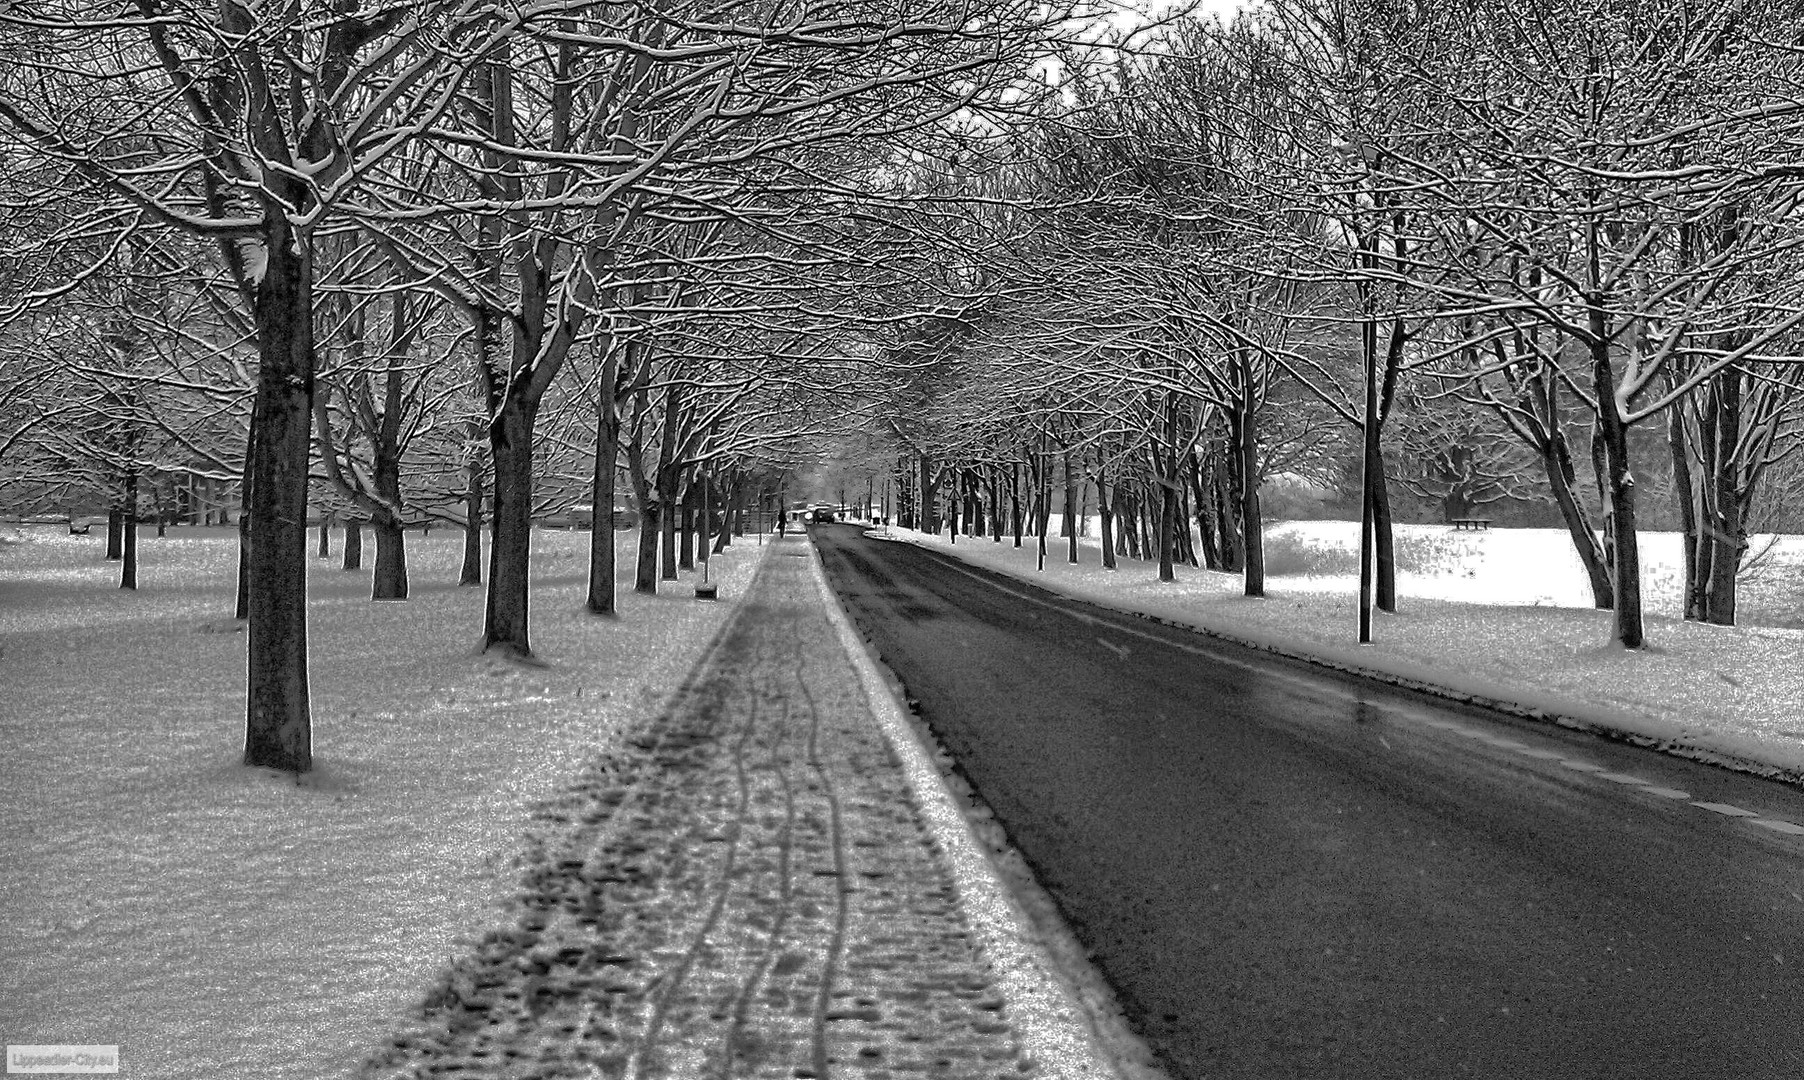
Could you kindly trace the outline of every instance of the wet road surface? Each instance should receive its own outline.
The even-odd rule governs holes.
[[[1147,1041],[1175,1077],[1804,1077],[1804,792],[1656,753],[1367,684],[1064,599],[907,544],[868,539],[853,526],[810,530],[839,596],[1070,921]]]

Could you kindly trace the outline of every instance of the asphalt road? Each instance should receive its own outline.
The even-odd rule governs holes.
[[[838,594],[1065,914],[1148,1042],[1174,1077],[1486,1077],[1733,1078],[1804,1077],[1804,829],[1804,792],[1664,755],[1332,675],[1051,595],[910,545],[866,539],[855,526],[811,530]]]

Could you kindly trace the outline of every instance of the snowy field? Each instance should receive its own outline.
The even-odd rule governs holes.
[[[236,540],[226,529],[174,529],[163,541],[143,532],[139,592],[117,590],[118,564],[102,561],[103,536],[69,536],[58,527],[0,527],[0,831],[7,855],[0,896],[0,1043],[118,1043],[122,1076],[187,1080],[343,1077],[411,1011],[447,958],[481,935],[514,885],[513,863],[535,802],[551,794],[624,725],[657,709],[701,654],[744,589],[761,548],[748,536],[712,565],[724,602],[696,603],[687,578],[656,599],[624,592],[619,622],[584,615],[588,534],[535,532],[534,643],[549,667],[525,668],[475,656],[484,590],[454,586],[461,540],[453,530],[408,540],[413,600],[371,604],[368,572],[345,573],[334,559],[313,561],[310,619],[316,770],[303,780],[242,766],[244,636],[230,617]]]
[[[1682,550],[1677,533],[1643,534],[1642,553],[1649,648],[1636,654],[1611,645],[1611,612],[1593,610],[1581,566],[1563,530],[1520,528],[1458,533],[1446,526],[1397,525],[1399,613],[1376,615],[1373,647],[1357,646],[1357,522],[1302,522],[1274,525],[1267,534],[1270,569],[1264,600],[1243,598],[1240,575],[1178,567],[1176,583],[1159,583],[1156,564],[1122,557],[1114,574],[1102,570],[1094,518],[1090,538],[1080,541],[1080,564],[1070,565],[1064,539],[1049,539],[1046,571],[1037,573],[1032,537],[1021,550],[983,538],[947,539],[894,528],[876,530],[895,539],[947,548],[968,559],[1095,602],[1190,624],[1273,647],[1494,698],[1671,743],[1683,749],[1804,775],[1804,537],[1782,536],[1742,585],[1740,626],[1725,629],[1681,620]]]

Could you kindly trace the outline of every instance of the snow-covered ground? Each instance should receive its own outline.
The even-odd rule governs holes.
[[[140,591],[116,590],[117,565],[100,560],[102,537],[70,537],[56,527],[0,528],[0,832],[7,859],[0,886],[0,1042],[120,1044],[123,1075],[153,1078],[309,1078],[343,1075],[409,1012],[446,959],[483,931],[515,882],[510,862],[530,828],[530,810],[627,723],[657,708],[702,652],[742,591],[761,548],[748,537],[714,566],[725,603],[695,603],[686,581],[657,599],[623,593],[623,618],[609,623],[582,614],[587,535],[536,533],[535,644],[550,666],[530,669],[473,656],[483,593],[454,586],[457,536],[409,537],[414,600],[370,604],[367,573],[344,574],[334,560],[314,562],[311,629],[317,770],[303,782],[241,766],[243,639],[229,615],[235,538],[223,530],[176,530],[164,541],[144,536]],[[1609,613],[1590,610],[1578,565],[1561,532],[1400,526],[1402,612],[1378,619],[1376,647],[1355,646],[1354,524],[1326,522],[1274,527],[1273,564],[1317,573],[1274,574],[1265,601],[1241,598],[1238,577],[1180,568],[1178,583],[1158,583],[1155,565],[1123,558],[1119,572],[1103,573],[1094,539],[1072,567],[1055,541],[1041,575],[1032,548],[963,539],[956,553],[1075,595],[1362,667],[1374,668],[1795,770],[1804,770],[1804,539],[1785,537],[1743,595],[1748,626],[1715,629],[1677,619],[1677,537],[1646,537],[1650,650],[1632,654],[1609,646]],[[892,537],[945,547],[947,540],[889,529]]]
[[[587,533],[535,533],[534,645],[550,666],[535,669],[476,657],[483,590],[455,586],[458,536],[408,537],[413,600],[371,604],[368,573],[343,573],[334,559],[314,562],[310,619],[316,770],[297,785],[290,776],[242,767],[243,637],[230,617],[236,541],[226,530],[175,529],[161,541],[144,532],[139,592],[117,590],[117,564],[102,562],[103,537],[69,536],[58,527],[0,527],[0,830],[6,859],[0,894],[0,1043],[118,1043],[122,1075],[145,1078],[306,1080],[345,1074],[409,1013],[446,959],[484,931],[515,882],[511,861],[529,827],[529,812],[624,725],[657,709],[700,656],[745,586],[761,547],[748,536],[712,565],[723,603],[696,603],[687,578],[657,599],[624,593],[619,621],[596,620],[580,611],[586,581]]]
[[[1203,628],[1279,649],[1499,700],[1670,743],[1677,747],[1804,776],[1804,537],[1782,536],[1742,587],[1742,626],[1717,628],[1680,619],[1680,537],[1672,533],[1647,534],[1642,547],[1649,648],[1635,653],[1611,645],[1611,612],[1593,610],[1581,567],[1563,530],[1523,529],[1456,532],[1445,526],[1397,526],[1400,612],[1376,616],[1374,646],[1357,645],[1357,522],[1297,522],[1269,529],[1268,554],[1274,567],[1264,600],[1243,597],[1240,576],[1179,566],[1177,582],[1159,583],[1156,564],[1122,557],[1115,573],[1102,570],[1094,520],[1091,537],[1080,541],[1080,564],[1069,564],[1064,539],[1049,541],[1045,572],[1036,571],[1032,537],[1019,549],[983,538],[948,539],[891,527],[877,533],[956,552],[958,556],[1094,602]]]

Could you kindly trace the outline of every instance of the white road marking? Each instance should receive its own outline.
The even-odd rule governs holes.
[[[1572,770],[1591,773],[1600,773],[1606,771],[1603,766],[1579,759],[1561,758],[1557,760],[1561,766]]]
[[[1773,819],[1757,818],[1749,822],[1753,825],[1789,835],[1804,835],[1804,827],[1788,821]]]
[[[1118,657],[1124,659],[1128,656],[1129,652],[1128,647],[1117,645],[1100,637],[1095,640],[1100,644],[1114,652]]]
[[[1628,774],[1611,772],[1603,772],[1596,775],[1600,778],[1621,784],[1643,786],[1649,786],[1653,783],[1647,779]]]
[[[1730,804],[1699,801],[1693,801],[1690,805],[1705,809],[1721,815],[1733,817],[1757,817],[1757,813]]]
[[[1669,799],[1689,801],[1691,797],[1689,793],[1679,789],[1656,786],[1644,788],[1647,793]]]
[[[1557,760],[1562,756],[1560,752],[1544,749],[1526,747],[1516,752],[1522,755],[1541,760]]]

